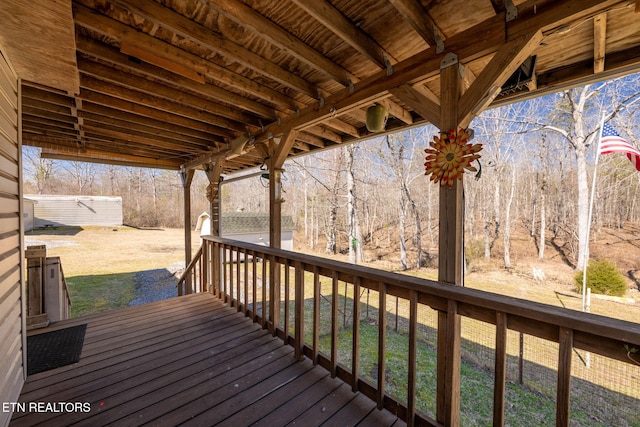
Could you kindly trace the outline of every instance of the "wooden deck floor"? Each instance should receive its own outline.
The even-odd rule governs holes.
[[[300,362],[294,359],[292,349],[246,318],[208,294],[196,294],[155,303],[138,306],[58,323],[52,328],[60,328],[83,323],[88,324],[80,363],[29,376],[19,400],[27,405],[27,412],[15,412],[10,426],[23,426],[40,424],[52,426],[101,426],[178,425],[201,426],[221,425],[228,426],[313,426],[317,425],[338,426],[360,425],[367,426],[404,426],[403,422],[387,411],[377,410],[373,401],[360,394],[352,393],[350,387],[338,380],[330,377],[327,371],[306,359]],[[28,402],[86,402],[90,404],[90,412],[29,412]]]

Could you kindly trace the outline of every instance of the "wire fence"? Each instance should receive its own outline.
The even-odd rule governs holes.
[[[361,287],[358,295],[354,295],[354,284],[339,280],[335,296],[331,277],[319,275],[318,290],[314,289],[314,275],[307,271],[304,276],[305,287],[304,316],[305,343],[312,343],[314,327],[318,330],[318,351],[326,356],[331,353],[332,315],[338,318],[337,363],[347,370],[352,369],[353,321],[359,322],[359,378],[374,385],[378,382],[379,368],[378,364],[380,316],[380,294],[375,290]],[[640,364],[628,363],[574,349],[572,356],[570,426],[640,426]],[[505,426],[554,425],[558,377],[558,343],[511,330],[507,331],[507,376]],[[495,368],[496,325],[462,316],[461,322],[461,425],[492,425]],[[385,392],[401,402],[407,402],[409,330],[409,300],[388,295],[385,302]],[[417,411],[435,419],[437,400],[437,350],[438,312],[425,304],[418,304],[417,388],[416,393]],[[274,260],[260,259],[256,262],[246,258],[243,262],[227,262],[223,267],[223,289],[263,319],[271,318],[269,299],[271,282],[269,263]],[[275,283],[280,283],[280,322],[290,336],[294,334],[295,298],[292,267],[283,266]],[[354,319],[354,298],[360,301],[360,319]],[[314,298],[317,294],[319,298],[317,319],[314,310]]]

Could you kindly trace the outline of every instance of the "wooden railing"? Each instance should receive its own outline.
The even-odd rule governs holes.
[[[184,271],[178,280],[177,286],[178,292],[178,296],[189,294],[196,292],[207,292],[207,284],[209,280],[203,276],[203,270],[205,266],[205,261],[206,257],[203,257],[203,246],[200,246],[190,263],[186,267]]]
[[[210,291],[294,347],[296,358],[307,357],[364,394],[376,401],[379,408],[387,408],[411,425],[460,425],[460,396],[461,338],[461,318],[491,330],[490,340],[481,348],[489,353],[487,364],[493,376],[493,400],[481,403],[493,407],[493,425],[502,426],[510,412],[506,409],[507,365],[513,351],[513,335],[539,338],[545,345],[535,351],[548,351],[555,358],[550,369],[558,372],[551,381],[555,383],[555,414],[557,426],[569,426],[570,415],[571,377],[580,374],[576,367],[577,355],[587,352],[593,361],[595,356],[632,370],[630,377],[638,377],[640,371],[632,349],[640,348],[640,325],[623,321],[518,299],[301,254],[212,237],[205,237],[198,261],[192,262],[189,269],[194,291]],[[428,341],[425,324],[430,315],[433,320],[434,351],[437,355],[436,384],[432,392],[437,397],[431,410],[418,409],[417,392],[425,386],[418,379],[418,349]],[[387,383],[388,340],[397,338],[391,335],[390,315],[395,310],[395,329],[399,318],[408,344],[406,350],[406,399]],[[370,328],[369,323],[362,323],[363,307],[377,330],[377,352],[373,373],[359,366],[364,360],[360,350],[371,343],[361,340],[361,328]],[[339,348],[350,344],[350,355]],[[345,331],[351,332],[350,343],[345,340]],[[367,304],[361,301],[366,290]]]

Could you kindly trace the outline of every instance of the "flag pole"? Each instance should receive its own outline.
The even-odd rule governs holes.
[[[592,182],[590,202],[587,225],[587,238],[585,244],[585,259],[583,263],[582,299],[582,311],[590,312],[590,290],[587,286],[587,272],[588,262],[590,257],[589,248],[591,224],[592,220],[595,194],[597,171],[600,154],[600,148],[604,123],[606,115],[603,113],[600,124],[596,147],[596,153],[594,169]]]

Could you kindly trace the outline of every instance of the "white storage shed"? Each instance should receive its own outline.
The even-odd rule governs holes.
[[[123,221],[122,198],[105,196],[77,196],[55,195],[24,195],[25,199],[34,202],[34,228],[39,228],[51,226],[121,226]]]

